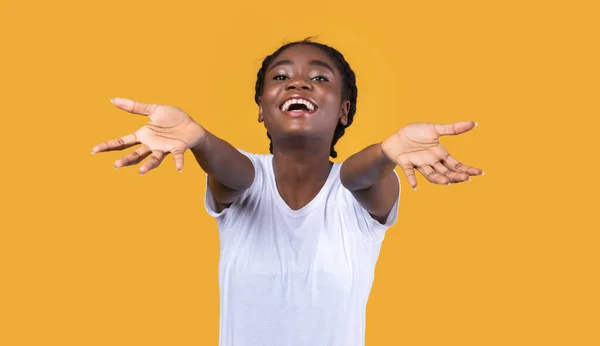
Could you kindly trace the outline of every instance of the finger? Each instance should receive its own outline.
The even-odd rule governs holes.
[[[469,175],[465,173],[462,173],[454,172],[438,161],[439,162],[437,162],[433,164],[433,168],[439,173],[447,177],[448,178],[448,182],[452,183],[463,182],[461,181],[466,181],[469,179]]]
[[[432,183],[441,184],[448,184],[449,180],[441,174],[436,171],[429,165],[439,161],[439,159],[433,152],[425,152],[418,154],[411,154],[407,155],[402,158],[398,157],[393,161],[403,169],[408,179],[410,173],[414,179],[414,185],[410,184],[415,188],[416,186],[416,177],[414,177],[414,172],[413,168],[415,168],[427,179]]]
[[[404,164],[400,165],[406,177],[409,184],[413,189],[414,190],[416,190],[417,182],[417,180],[414,171],[414,166],[410,164]]]
[[[134,114],[146,115],[147,116],[151,114],[159,106],[154,104],[146,104],[133,100],[122,98],[114,98],[110,101],[118,108]]]
[[[451,170],[455,172],[464,173],[470,175],[480,175],[484,172],[480,169],[471,167],[463,164],[450,155],[447,155],[442,161],[445,166]]]
[[[134,133],[119,138],[107,141],[97,145],[92,149],[91,154],[107,151],[120,150],[128,148],[132,146],[140,143],[135,133]]]
[[[117,169],[126,166],[137,164],[147,157],[151,152],[151,151],[147,146],[143,145],[131,153],[124,156],[120,160],[115,161],[114,165],[115,169]]]
[[[477,123],[472,121],[462,121],[460,122],[456,122],[449,124],[434,124],[436,131],[439,136],[452,135],[457,135],[468,131],[472,129],[477,126]]]
[[[175,164],[176,168],[180,173],[183,168],[184,164],[184,153],[181,149],[177,148],[171,150]]]
[[[156,151],[152,151],[152,154],[148,159],[140,168],[139,173],[140,171],[140,175],[143,175],[149,171],[159,166],[166,155],[167,154],[161,151],[155,150]]]
[[[432,183],[445,185],[449,184],[449,179],[442,174],[441,174],[437,172],[429,165],[422,165],[417,167],[417,170],[427,179]]]

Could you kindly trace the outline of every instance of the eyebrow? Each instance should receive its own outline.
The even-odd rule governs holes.
[[[317,60],[312,60],[307,64],[314,66],[320,66],[325,68],[335,75],[335,71],[334,70],[330,65],[323,61]],[[269,71],[274,68],[279,66],[286,65],[293,65],[294,63],[290,60],[280,60],[273,64]]]

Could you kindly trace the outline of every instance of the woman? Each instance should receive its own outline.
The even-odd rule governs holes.
[[[399,164],[411,186],[416,189],[415,168],[432,183],[446,184],[468,181],[472,175],[482,175],[483,171],[462,164],[452,157],[438,141],[439,136],[460,134],[472,129],[476,124],[470,121],[444,125],[425,123],[410,124],[378,143],[367,147],[341,163],[330,162],[329,156],[336,158],[335,144],[352,122],[356,107],[357,91],[354,72],[336,49],[308,40],[286,44],[265,59],[257,76],[255,99],[259,109],[258,121],[263,122],[271,141],[270,154],[252,154],[237,149],[210,133],[179,108],[161,105],[150,105],[119,98],[111,100],[119,109],[150,117],[150,122],[132,134],[97,145],[91,153],[124,149],[140,143],[139,148],[115,162],[115,168],[137,164],[149,157],[140,167],[140,175],[158,167],[168,153],[172,153],[178,171],[183,168],[184,151],[190,149],[207,176],[205,208],[217,220],[220,242],[219,280],[220,284],[220,346],[261,345],[364,345],[366,306],[373,279],[373,274],[385,232],[397,220],[400,186],[394,167]]]

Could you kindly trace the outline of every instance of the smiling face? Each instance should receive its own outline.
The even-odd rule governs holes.
[[[326,53],[317,47],[304,44],[298,44],[287,48],[278,55],[266,69],[262,93],[259,99],[259,121],[264,122],[267,130],[275,142],[296,137],[315,139],[321,139],[329,145],[337,124],[347,124],[350,105],[350,100],[342,100],[343,77],[333,61]]]

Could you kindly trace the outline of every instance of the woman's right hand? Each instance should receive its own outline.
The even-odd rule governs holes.
[[[142,164],[139,170],[140,176],[159,166],[168,153],[172,154],[178,171],[182,170],[184,163],[184,152],[188,149],[192,148],[199,144],[205,136],[206,131],[188,115],[182,110],[176,107],[164,105],[145,104],[124,98],[115,98],[110,101],[117,107],[130,113],[148,116],[150,121],[136,131],[125,136],[98,144],[92,150],[91,154],[108,151],[122,150],[138,144],[142,146],[129,154],[125,155],[114,163],[115,168],[137,164],[149,156],[151,157]]]

